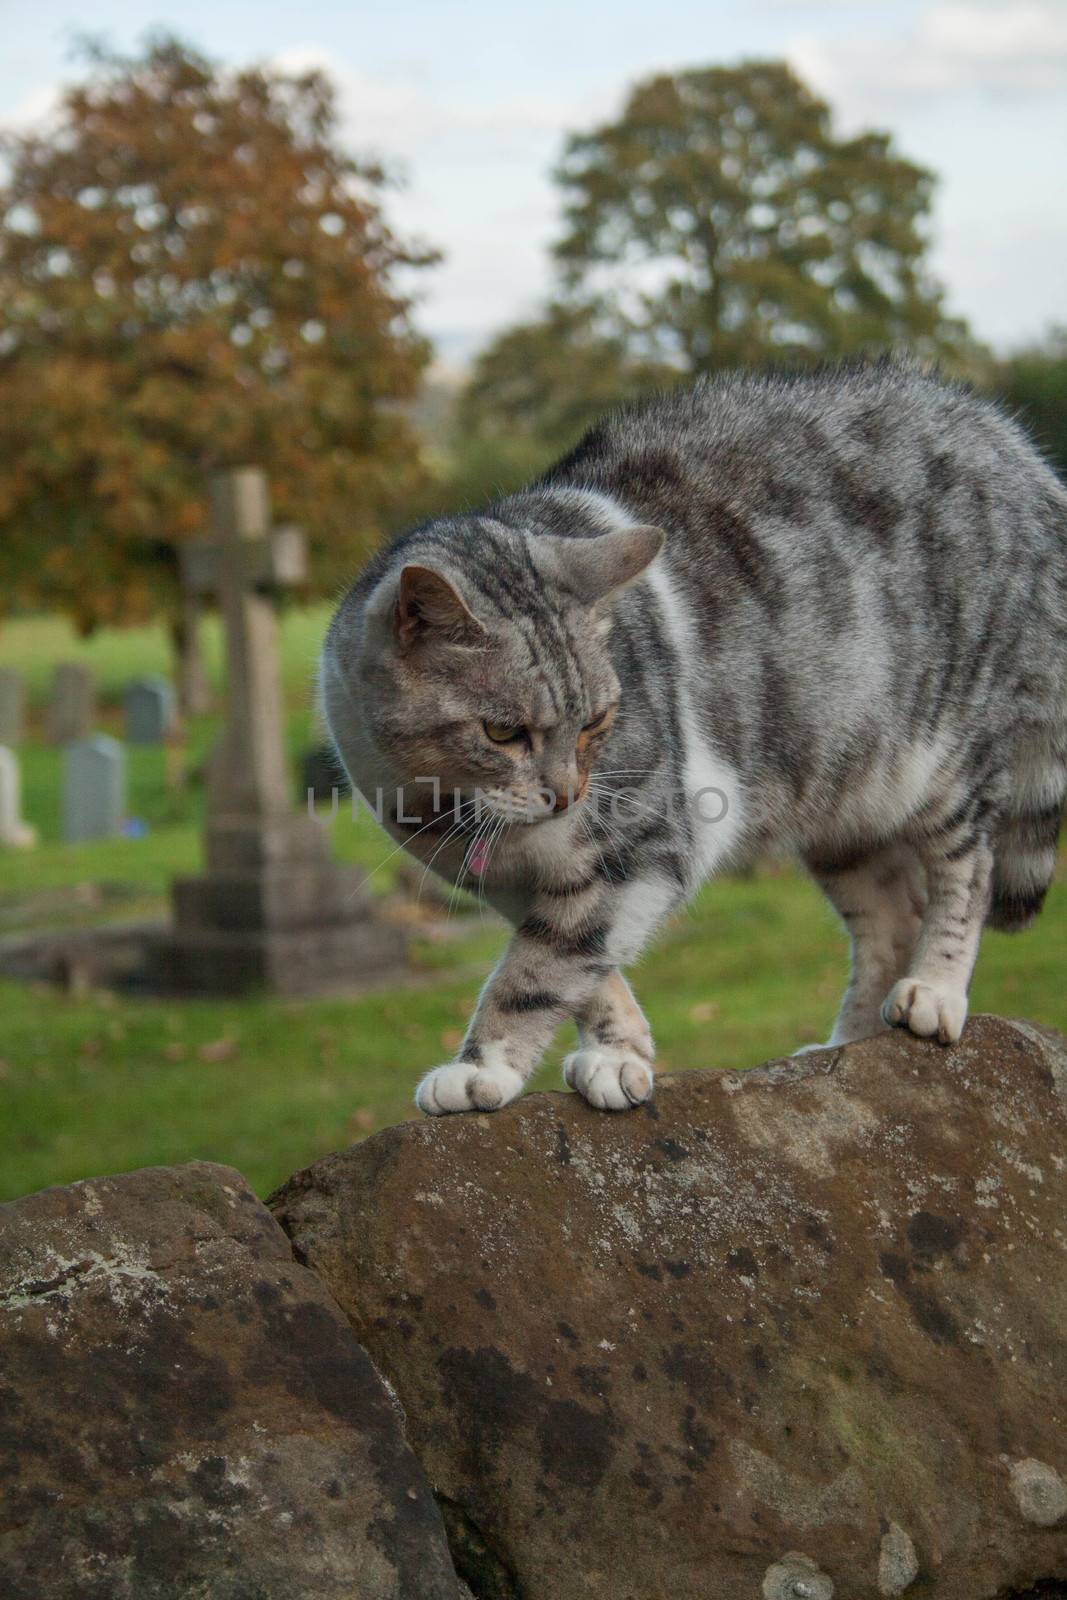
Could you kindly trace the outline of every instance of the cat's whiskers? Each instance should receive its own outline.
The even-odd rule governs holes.
[[[485,884],[495,851],[503,833],[508,825],[508,819],[502,815],[498,820],[496,827],[485,849],[485,864],[479,881],[480,899],[482,908],[486,906]]]
[[[459,893],[463,892],[463,879],[468,869],[468,864],[479,845],[483,843],[486,836],[495,819],[494,814],[489,813],[487,818],[479,821],[475,834],[469,843],[451,892],[446,913],[446,920],[450,919]]]
[[[615,790],[590,783],[587,793],[596,800],[607,801],[611,807],[620,804],[629,805],[635,809],[629,814],[621,819],[615,812],[611,811],[612,820],[617,824],[627,821],[637,821],[639,817],[649,817],[668,823],[673,820],[670,813],[650,804],[640,797],[627,794],[625,790]],[[601,811],[597,809],[597,818],[601,821]]]
[[[457,809],[456,820],[436,846],[423,869],[416,897],[416,904],[421,897],[426,878],[438,856],[451,841],[466,830],[474,819],[473,813],[464,817],[463,812],[469,807],[477,807],[478,802],[474,800],[467,800]]]
[[[414,832],[395,845],[394,849],[375,866],[353,893],[352,898],[359,896],[376,875],[398,854],[407,847],[417,837],[439,822],[439,818],[434,816]]]

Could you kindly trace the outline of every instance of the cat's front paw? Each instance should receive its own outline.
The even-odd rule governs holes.
[[[934,985],[909,976],[895,984],[882,1007],[882,1017],[890,1026],[907,1028],[919,1037],[937,1037],[942,1044],[955,1043],[960,1037],[967,1014],[967,996],[954,989]]]
[[[522,1091],[523,1079],[512,1068],[502,1065],[480,1067],[470,1063],[455,1063],[432,1069],[420,1082],[415,1097],[418,1108],[429,1115],[474,1111],[494,1111],[516,1099]]]
[[[623,1049],[608,1047],[597,1047],[577,1050],[565,1059],[563,1067],[564,1079],[568,1086],[578,1091],[596,1109],[613,1111],[629,1109],[646,1101],[652,1093],[653,1077],[651,1067],[636,1055]]]

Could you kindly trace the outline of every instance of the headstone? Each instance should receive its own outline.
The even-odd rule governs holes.
[[[152,676],[136,680],[128,686],[124,698],[126,743],[140,745],[159,745],[165,742],[174,725],[175,715],[175,698],[173,689],[166,679]]]
[[[174,884],[175,927],[154,952],[151,976],[156,986],[180,993],[242,993],[259,989],[291,994],[309,994],[356,982],[375,972],[402,966],[406,944],[401,930],[374,918],[363,875],[331,860],[325,828],[304,809],[294,812],[285,743],[285,716],[278,661],[274,594],[282,587],[302,582],[306,571],[302,537],[296,529],[271,530],[267,482],[260,469],[244,468],[221,474],[212,483],[214,539],[187,547],[182,560],[185,588],[197,593],[217,591],[225,628],[227,659],[227,708],[224,732],[209,766],[205,875]]]
[[[350,792],[349,780],[332,745],[325,744],[305,752],[302,763],[302,780],[300,794],[302,802],[306,805],[310,794],[315,804],[331,801],[335,792],[340,796]]]
[[[18,759],[14,751],[0,745],[0,848],[30,848],[36,841],[35,831],[24,823],[21,814],[21,777]]]
[[[67,842],[79,842],[118,836],[121,832],[126,810],[126,756],[121,744],[107,736],[99,736],[67,747],[64,765],[64,836]]]
[[[16,670],[0,667],[0,745],[10,748],[16,748],[22,741],[25,704],[24,680]]]
[[[96,713],[94,677],[89,668],[77,663],[61,663],[55,668],[48,722],[49,737],[56,745],[67,745],[90,738]]]

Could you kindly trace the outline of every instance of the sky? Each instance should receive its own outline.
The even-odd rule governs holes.
[[[872,126],[892,132],[899,152],[940,175],[931,230],[933,268],[947,290],[948,305],[999,351],[1036,339],[1050,323],[1067,321],[1067,0],[822,0],[750,0],[736,5],[713,0],[544,0],[520,5],[511,0],[308,0],[281,6],[266,0],[96,1],[87,9],[63,0],[1,0],[0,125],[24,127],[47,115],[63,82],[78,74],[72,43],[87,28],[126,50],[155,26],[175,31],[224,64],[266,60],[288,68],[323,66],[339,84],[345,138],[354,150],[382,157],[398,180],[385,205],[395,228],[444,250],[444,264],[421,276],[418,323],[434,339],[444,365],[459,366],[498,329],[536,312],[553,287],[549,246],[559,231],[559,197],[550,177],[566,132],[592,126],[620,110],[628,85],[653,72],[753,58],[785,58],[833,106],[841,133]]]

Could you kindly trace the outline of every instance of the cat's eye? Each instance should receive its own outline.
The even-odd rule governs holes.
[[[526,732],[524,727],[503,724],[485,721],[482,726],[488,738],[493,742],[502,744],[511,743],[523,738]]]
[[[582,727],[582,732],[589,734],[597,732],[601,730],[607,721],[612,708],[608,707]]]

